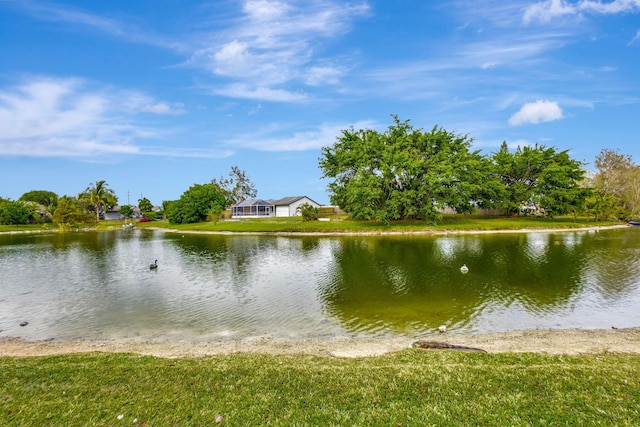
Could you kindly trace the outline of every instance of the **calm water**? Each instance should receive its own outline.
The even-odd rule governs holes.
[[[640,227],[596,232],[565,232],[450,236],[298,237],[189,235],[140,230],[54,234],[0,235],[0,336],[17,336],[29,339],[112,339],[131,338],[168,341],[218,341],[265,335],[298,339],[340,336],[393,335],[413,336],[436,331],[440,324],[458,332],[494,332],[521,329],[550,328],[599,328],[640,326]],[[149,264],[157,258],[159,269],[150,271]],[[471,269],[466,276],[459,271],[464,263]]]

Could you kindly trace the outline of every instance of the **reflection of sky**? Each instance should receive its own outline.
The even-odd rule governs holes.
[[[528,233],[526,238],[527,242],[527,251],[530,257],[534,259],[539,259],[543,258],[546,254],[549,243],[549,238],[550,234],[544,233]]]
[[[456,238],[438,238],[435,242],[436,247],[437,247],[442,255],[447,258],[451,258],[455,253],[459,251],[463,244],[462,239]]]
[[[517,330],[540,329],[564,329],[573,328],[584,329],[621,328],[638,327],[640,323],[640,292],[635,292],[628,300],[618,299],[614,301],[608,301],[600,294],[591,290],[587,290],[575,296],[569,304],[544,311],[532,311],[517,302],[507,305],[492,305],[486,308],[484,312],[474,320],[473,325],[467,332],[503,332]]]
[[[566,248],[571,248],[581,243],[586,232],[567,232],[559,235],[562,239],[563,243]]]
[[[471,255],[475,254],[479,254],[483,251],[481,237],[475,236],[457,236],[455,237],[438,237],[434,242],[435,246],[444,258],[455,258],[457,254],[464,252]]]

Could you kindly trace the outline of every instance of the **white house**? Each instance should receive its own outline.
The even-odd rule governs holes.
[[[306,196],[293,196],[275,200],[271,199],[265,201],[261,199],[251,200],[244,200],[232,206],[232,218],[253,217],[291,217],[299,215],[296,208],[306,203],[317,208],[321,205]]]
[[[301,214],[297,210],[298,207],[304,204],[308,204],[318,209],[320,206],[319,204],[306,196],[294,196],[292,197],[287,197],[280,199],[272,201],[272,202],[275,207],[275,217],[288,217],[297,216]]]

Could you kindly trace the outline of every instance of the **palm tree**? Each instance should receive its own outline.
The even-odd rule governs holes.
[[[85,201],[91,205],[95,211],[96,215],[96,221],[99,221],[101,209],[102,209],[106,212],[107,208],[117,204],[117,198],[114,191],[108,188],[108,185],[105,180],[100,180],[95,183],[90,185],[84,192],[80,194],[79,198]]]

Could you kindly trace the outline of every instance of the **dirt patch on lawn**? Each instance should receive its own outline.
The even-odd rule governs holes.
[[[29,341],[17,338],[3,337],[0,341],[0,356],[38,356],[60,354],[95,352],[117,352],[142,354],[168,358],[199,357],[210,355],[248,353],[275,354],[305,354],[335,357],[361,357],[381,355],[410,347],[418,338],[344,338],[295,340],[260,337],[228,342],[170,342],[123,340],[105,341]],[[446,333],[421,337],[419,339],[468,346],[482,349],[490,353],[511,352],[530,352],[554,354],[570,354],[632,353],[640,354],[640,328],[621,329],[575,330],[533,330],[488,334],[460,334]]]

